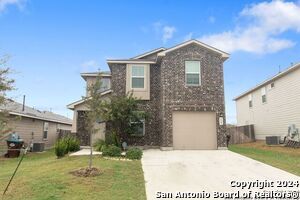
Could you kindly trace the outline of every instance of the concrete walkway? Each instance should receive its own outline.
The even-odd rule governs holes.
[[[90,149],[85,148],[83,149],[82,149],[76,152],[70,154],[70,156],[77,156],[90,155]],[[93,151],[92,154],[95,155],[101,155],[102,153],[103,152]]]
[[[204,191],[209,193],[220,192],[229,192],[246,191],[239,188],[231,187],[231,181],[250,181],[254,182],[258,180],[262,181],[295,180],[300,181],[300,177],[291,174],[284,171],[256,161],[235,153],[226,150],[204,151],[173,151],[145,150],[142,160],[142,164],[146,183],[146,191],[148,200],[156,199],[157,192],[171,192],[174,200],[177,192],[202,192]],[[268,190],[287,190],[300,189],[296,187],[297,188],[283,188],[265,189]],[[256,188],[251,191],[264,191]],[[212,195],[211,198],[205,198],[208,199],[213,199]],[[218,199],[225,199],[223,198],[215,198]]]

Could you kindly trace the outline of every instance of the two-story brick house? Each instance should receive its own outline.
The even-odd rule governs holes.
[[[121,59],[107,60],[111,72],[110,76],[111,80],[111,88],[103,93],[105,98],[108,94],[118,96],[122,96],[131,91],[134,96],[142,100],[140,104],[140,110],[144,111],[150,114],[149,118],[140,124],[140,133],[130,136],[126,140],[130,145],[147,146],[158,146],[164,149],[214,149],[221,148],[226,146],[226,134],[224,96],[223,67],[223,62],[229,58],[229,54],[205,44],[195,40],[190,40],[168,49],[160,48],[138,56],[128,59]],[[74,109],[77,113],[76,106],[85,102],[77,102],[69,105],[69,109]]]

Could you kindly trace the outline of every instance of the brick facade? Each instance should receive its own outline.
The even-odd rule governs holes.
[[[140,109],[150,113],[150,119],[147,120],[145,126],[146,128],[144,137],[131,137],[127,139],[128,143],[132,145],[144,145],[168,147],[173,147],[172,137],[172,112],[177,110],[188,111],[197,111],[216,112],[217,140],[218,147],[226,147],[226,125],[219,126],[219,117],[223,117],[224,124],[226,124],[225,116],[224,95],[223,70],[223,59],[221,55],[213,51],[193,43],[168,53],[155,65],[150,65],[150,100],[142,101],[140,105]],[[126,91],[126,64],[110,64],[113,95],[125,95]],[[187,60],[199,60],[201,64],[201,86],[185,86],[185,69],[184,62]]]
[[[145,136],[141,137],[133,136],[129,137],[125,140],[131,145],[145,146],[143,145],[152,146],[160,146],[161,142],[160,143],[161,137],[161,115],[160,96],[161,92],[160,73],[160,67],[157,65],[150,65],[150,100],[145,100],[141,101],[140,105],[140,109],[148,113],[149,113],[149,119],[146,120],[145,125]],[[113,64],[109,67],[111,68],[112,80],[111,78],[112,95],[118,96],[122,96],[126,94],[126,64]]]

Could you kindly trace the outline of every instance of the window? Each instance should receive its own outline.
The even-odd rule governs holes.
[[[48,135],[49,123],[48,122],[44,122],[43,133],[43,139],[47,139]]]
[[[133,122],[131,122],[131,125],[133,129],[133,135],[136,136],[141,136],[145,135],[145,120],[143,119]]]
[[[261,93],[262,103],[266,103],[267,102],[266,95],[266,88],[264,87],[261,89]]]
[[[249,108],[252,108],[253,106],[252,94],[250,94],[248,95],[249,103]]]
[[[110,82],[110,78],[101,78],[101,87],[100,91],[102,92],[107,90],[110,89],[111,85],[110,87],[111,80]]]
[[[138,65],[140,66],[132,66],[131,71],[131,88],[135,89],[133,88],[143,89],[145,85],[145,66]]]
[[[185,61],[185,74],[186,84],[189,85],[200,85],[201,83],[200,63],[200,61]]]
[[[274,88],[275,87],[275,83],[274,82],[270,84],[270,88]]]

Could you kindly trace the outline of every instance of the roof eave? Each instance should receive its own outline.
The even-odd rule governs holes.
[[[73,110],[76,108],[74,107],[80,104],[85,102],[87,98],[83,99],[82,99],[69,104],[67,106],[68,109]],[[101,93],[101,96],[111,93],[113,91],[110,89],[108,90],[107,90]]]
[[[151,51],[141,54],[130,59],[139,59],[146,56],[153,54],[157,52],[167,50],[163,47],[162,47],[155,49]]]
[[[153,60],[147,60],[149,61],[145,60],[112,60],[108,59],[107,62],[109,64],[154,64],[157,62]]]
[[[197,40],[195,40],[193,39],[175,46],[164,51],[158,53],[157,55],[160,56],[164,56],[168,53],[175,50],[190,44],[194,43],[204,47],[218,53],[222,55],[223,58],[225,58],[225,60],[229,58],[230,56],[230,54],[220,50],[216,48],[201,42]]]
[[[21,116],[34,119],[38,119],[40,120],[54,122],[63,124],[72,125],[72,124],[71,120],[70,122],[67,122],[59,120],[52,119],[46,118],[35,116],[30,115],[16,112],[10,111],[9,110],[9,114],[14,115]]]
[[[259,84],[256,86],[236,97],[232,100],[236,101],[241,98],[262,87],[282,77],[299,68],[300,68],[300,63],[298,63],[296,64],[282,72],[269,79],[268,79],[260,84]]]

